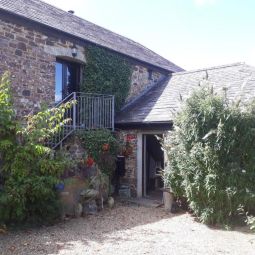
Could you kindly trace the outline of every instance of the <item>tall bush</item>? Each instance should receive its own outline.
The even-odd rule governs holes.
[[[0,175],[3,181],[2,188],[0,192],[0,223],[10,223],[25,222],[35,223],[48,222],[58,217],[60,208],[56,191],[54,189],[54,185],[58,183],[60,175],[64,170],[67,164],[63,157],[54,155],[53,151],[45,145],[46,140],[53,136],[66,121],[64,117],[65,110],[70,107],[70,103],[63,106],[57,109],[46,109],[40,112],[35,115],[26,117],[26,125],[20,125],[15,121],[16,117],[13,108],[11,100],[10,82],[6,73],[1,79],[0,88],[0,153],[2,162],[0,166]]]
[[[170,132],[165,142],[164,146],[168,156],[168,166],[165,171],[165,178],[166,182],[173,190],[177,196],[187,198],[190,207],[199,218],[203,222],[212,224],[217,223],[223,224],[228,223],[243,211],[250,213],[254,212],[255,206],[255,106],[254,102],[241,107],[238,102],[230,103],[225,96],[216,94],[213,89],[209,84],[204,84],[194,92],[186,101],[176,118],[174,131]]]

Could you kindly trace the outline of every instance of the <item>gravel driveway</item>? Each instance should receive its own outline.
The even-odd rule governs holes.
[[[8,233],[4,235],[0,235],[0,255],[15,254],[23,255],[54,254],[61,254],[72,255],[76,254],[89,255],[129,255],[152,254],[163,255],[182,254],[197,255],[222,254],[255,255],[255,235],[244,231],[227,231],[216,229],[212,229],[202,224],[198,223],[188,214],[180,214],[174,215],[166,214],[162,208],[153,208],[139,207],[135,205],[119,204],[112,210],[107,209],[95,216],[70,220],[51,227],[22,231]]]

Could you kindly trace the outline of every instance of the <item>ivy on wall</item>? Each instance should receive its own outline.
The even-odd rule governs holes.
[[[89,93],[110,94],[115,95],[115,103],[116,111],[120,110],[124,103],[129,91],[131,82],[132,67],[131,64],[118,54],[109,51],[105,49],[94,46],[87,46],[85,50],[86,57],[87,63],[83,71],[83,80],[81,86],[81,92]]]

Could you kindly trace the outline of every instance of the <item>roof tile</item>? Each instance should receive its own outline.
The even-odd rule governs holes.
[[[231,65],[219,66],[206,69],[174,73],[168,80],[161,84],[156,85],[142,97],[116,116],[116,123],[120,124],[131,123],[140,123],[167,122],[174,121],[175,113],[179,110],[182,103],[181,98],[184,100],[192,93],[192,91],[198,87],[200,82],[208,76],[208,80],[216,92],[223,93],[223,89],[227,89],[227,96],[229,100],[240,99],[243,101],[248,101],[255,98],[255,68],[242,63],[236,63]]]

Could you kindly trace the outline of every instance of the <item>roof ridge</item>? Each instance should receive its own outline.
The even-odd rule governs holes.
[[[47,7],[47,5],[48,5],[59,10],[60,11],[70,16],[71,17],[88,22],[89,23],[94,26],[96,26],[103,29],[107,30],[112,33],[118,36],[119,37],[124,37],[124,38],[129,40],[137,44],[138,44],[144,48],[150,50],[148,51],[153,51],[147,47],[125,36],[111,30],[105,27],[94,23],[79,16],[74,13],[74,14],[68,12],[63,9],[52,4],[44,1],[45,0],[30,0],[36,2],[40,1],[41,2]],[[153,53],[157,54],[156,52]]]
[[[82,32],[78,30],[77,33],[72,34],[72,35],[89,41],[98,45],[120,53],[130,57],[171,72],[183,71],[184,69],[147,47],[127,37],[102,26],[96,24],[81,17],[64,10],[58,7],[43,0],[18,0],[20,4],[24,3],[24,5],[31,5],[31,9],[33,9],[33,4],[35,7],[35,14],[41,6],[45,14],[49,8],[48,14],[51,15],[50,10],[64,17],[66,16],[70,21],[78,24],[82,24],[90,29],[86,32]],[[27,18],[35,22],[38,22],[51,28],[59,30],[66,33],[70,34],[70,31],[65,30],[61,30],[58,26],[54,26],[54,21],[45,22],[39,18],[30,16],[25,14],[24,10],[20,11],[17,8],[13,7],[6,9],[4,7],[6,4],[7,6],[11,5],[11,0],[7,0],[3,2],[3,8],[0,7],[0,10],[7,11],[10,13],[15,14],[24,18]],[[116,41],[120,41],[120,46],[112,46],[112,40],[115,36]],[[96,33],[107,35],[99,38]],[[135,54],[137,50],[140,50],[141,54]],[[125,51],[124,49],[126,44],[127,46]],[[87,32],[92,31],[91,33]]]
[[[178,72],[173,73],[172,76],[181,75],[189,74],[197,72],[212,70],[224,68],[235,66],[243,65],[247,65],[246,64],[245,62],[234,62],[236,63],[222,65],[209,67],[207,68],[196,69],[188,71],[184,71]]]
[[[46,2],[43,0],[29,0],[35,2],[35,3],[38,2],[42,2],[45,7],[50,6],[59,10],[60,11],[65,12],[70,15],[73,15],[77,17],[79,16],[72,14],[67,11],[64,10],[59,7],[56,6],[51,3]]]

